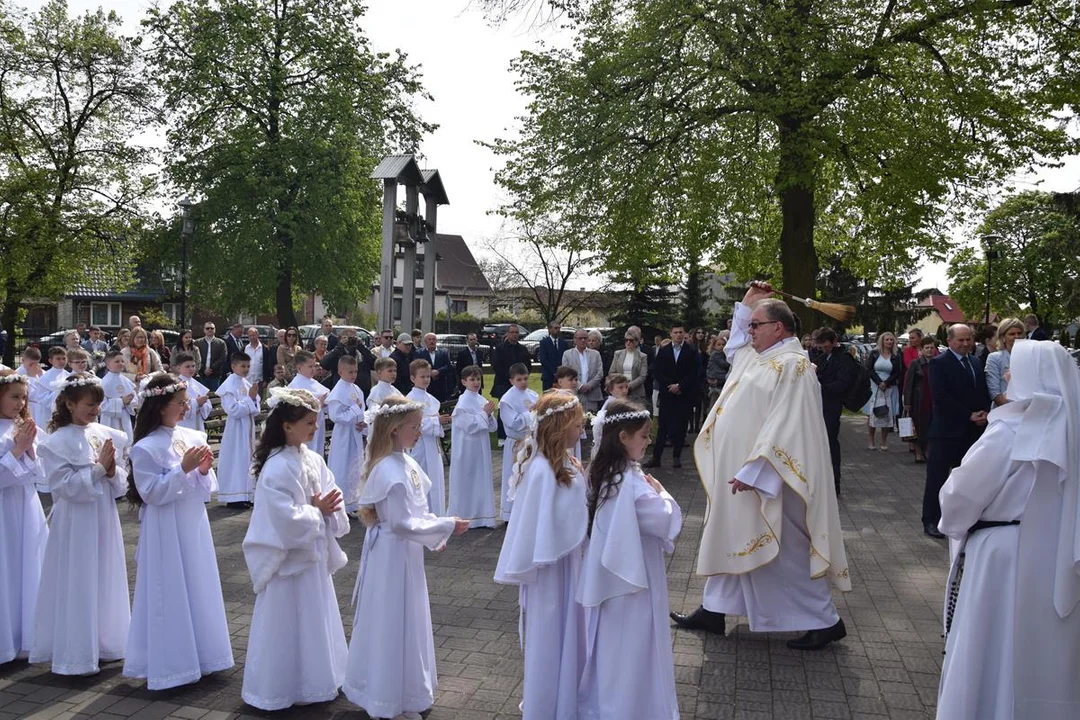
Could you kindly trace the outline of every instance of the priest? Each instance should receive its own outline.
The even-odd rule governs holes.
[[[735,309],[731,337],[724,351],[732,367],[724,389],[705,420],[694,445],[695,460],[709,499],[696,572],[707,577],[702,606],[687,616],[672,612],[672,619],[681,627],[724,634],[726,614],[748,616],[751,632],[804,632],[786,644],[792,649],[817,650],[847,635],[833,601],[830,586],[846,592],[851,587],[832,476],[827,435],[822,420],[820,388],[814,371],[798,339],[793,313],[783,301],[772,299],[773,289],[768,283],[754,282]]]

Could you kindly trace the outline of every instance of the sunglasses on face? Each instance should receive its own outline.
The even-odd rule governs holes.
[[[782,322],[774,320],[775,321],[753,321],[749,323],[749,328],[754,330],[763,325],[765,325]]]

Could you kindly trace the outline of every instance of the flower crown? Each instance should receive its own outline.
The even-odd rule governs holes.
[[[15,383],[20,383],[27,384],[28,382],[25,376],[13,372],[9,375],[4,376],[0,376],[0,385]]]
[[[383,417],[395,414],[402,414],[426,409],[425,405],[417,402],[407,401],[408,402],[397,404],[385,404],[379,405],[373,413],[374,417]]]
[[[651,419],[651,413],[647,410],[642,410],[619,413],[611,415],[605,415],[603,422],[604,425],[625,421],[644,419]]]
[[[68,388],[88,386],[101,386],[101,380],[93,375],[87,374],[80,376],[72,374],[63,379],[57,380],[51,384],[51,389],[56,392],[61,392]]]
[[[277,387],[270,389],[267,403],[271,412],[283,404],[304,408],[317,414],[320,409],[320,405],[313,394],[306,390],[294,388],[285,388]]]
[[[187,388],[187,383],[183,381],[178,381],[178,382],[165,386],[144,390],[142,394],[145,397],[157,397],[166,395],[170,395]]]
[[[567,395],[569,401],[559,405],[555,405],[548,408],[543,412],[538,414],[533,413],[537,424],[547,418],[556,414],[564,412],[580,405],[580,400],[575,396]]]

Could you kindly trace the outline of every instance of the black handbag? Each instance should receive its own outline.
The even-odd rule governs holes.
[[[871,409],[875,417],[882,418],[886,417],[891,413],[887,401],[887,399],[881,396],[880,392],[876,393],[880,399],[882,404],[878,405],[877,404]]]

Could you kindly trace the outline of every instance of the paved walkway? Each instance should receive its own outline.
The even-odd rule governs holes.
[[[723,639],[680,630],[673,632],[680,709],[683,717],[710,720],[932,718],[942,654],[940,616],[947,561],[946,544],[923,536],[919,519],[924,468],[897,442],[889,453],[867,452],[861,419],[850,417],[843,425],[844,487],[840,508],[854,591],[836,598],[849,637],[821,653],[797,653],[784,647],[791,634],[759,635],[750,634],[743,618]],[[429,720],[489,720],[519,716],[522,664],[517,641],[517,588],[497,586],[491,579],[503,537],[503,530],[475,530],[452,540],[445,552],[426,555],[440,687]],[[149,693],[142,684],[121,677],[121,663],[106,664],[100,674],[86,678],[53,677],[44,667],[18,662],[0,666],[0,720],[19,718],[175,718],[212,720],[269,716],[245,705],[240,698],[242,668],[254,598],[240,547],[249,515],[214,506],[210,510],[237,667],[177,690]],[[656,472],[681,505],[685,515],[684,529],[669,563],[668,580],[672,609],[691,610],[699,604],[704,580],[693,574],[704,509],[704,496],[693,470]],[[362,532],[356,527],[343,543],[351,563],[334,577],[347,633],[351,634],[352,610],[348,605],[362,546]],[[366,718],[342,696],[335,702],[273,713],[280,718]],[[138,522],[122,505],[132,589]]]

